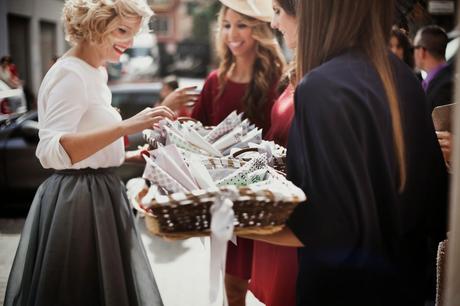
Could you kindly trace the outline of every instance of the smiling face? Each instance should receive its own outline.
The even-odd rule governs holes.
[[[288,48],[293,49],[297,46],[297,21],[295,17],[290,15],[279,5],[278,1],[274,0],[272,2],[273,6],[274,14],[273,18],[271,22],[271,27],[280,31],[283,35],[285,41]]]
[[[230,9],[227,9],[223,19],[221,33],[223,41],[235,57],[243,57],[252,54],[255,50],[257,42],[252,36],[253,32],[247,20],[243,16],[236,12]]]
[[[141,24],[141,20],[140,16],[135,18],[120,18],[119,22],[115,25],[113,30],[108,34],[106,38],[100,46],[100,55],[104,61],[113,62],[118,62],[121,56],[128,48],[132,47],[133,41],[134,36],[139,32]]]

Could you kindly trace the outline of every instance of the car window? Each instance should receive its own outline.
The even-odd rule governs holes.
[[[159,92],[133,92],[129,93],[112,93],[112,106],[118,108],[123,119],[126,119],[131,117],[147,107],[151,107],[155,106],[159,104]]]
[[[22,88],[18,88],[14,89],[10,88],[6,83],[0,80],[0,114],[24,113],[27,109],[27,105],[24,92]]]
[[[145,48],[138,47],[134,48],[131,48],[126,50],[126,54],[128,54],[130,58],[135,57],[148,56],[152,56],[152,52],[150,48]]]

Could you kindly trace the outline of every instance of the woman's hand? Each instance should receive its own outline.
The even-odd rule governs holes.
[[[194,104],[197,100],[200,94],[192,90],[196,90],[196,86],[192,86],[190,87],[178,88],[165,97],[161,105],[166,106],[173,110],[173,111],[177,111],[181,106],[185,105],[190,106]]]
[[[151,128],[161,120],[165,118],[174,119],[175,115],[173,111],[167,107],[163,106],[159,106],[154,108],[147,108],[130,118],[114,125],[110,126],[105,126],[93,131],[73,133],[64,134],[60,139],[60,142],[64,149],[70,157],[72,164],[74,164],[90,156],[113,142],[123,136],[136,133],[148,128]]]
[[[150,145],[146,144],[143,146],[138,146],[138,149],[136,150],[126,151],[125,154],[125,162],[130,162],[145,163],[145,161],[142,155],[142,152],[144,152],[148,150],[149,146]]]
[[[452,145],[452,136],[451,132],[443,131],[436,132],[438,140],[438,141],[440,145],[445,162],[448,166],[450,165],[450,161]]]
[[[173,120],[175,119],[175,113],[169,108],[165,106],[158,106],[153,108],[148,107],[132,117],[123,121],[122,125],[124,129],[124,135],[127,135],[139,132],[145,129],[151,129],[156,124],[163,119],[166,118]]]

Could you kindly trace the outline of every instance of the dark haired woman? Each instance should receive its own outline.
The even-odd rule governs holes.
[[[249,288],[256,297],[267,306],[282,306],[295,304],[297,265],[297,249],[292,247],[274,245],[260,241],[255,241],[254,244],[251,280]],[[279,145],[286,146],[290,127],[294,116],[294,92],[297,81],[295,74],[295,64],[293,61],[280,84],[281,87],[286,87],[273,105],[271,113],[271,126],[265,136],[265,139],[272,140]],[[271,24],[272,28],[277,29],[283,36],[286,46],[290,49],[295,50],[297,43],[297,31],[296,8],[298,0],[272,0],[274,15]]]
[[[297,305],[374,305],[424,305],[425,289],[425,257],[428,238],[438,241],[444,238],[446,229],[447,175],[430,116],[423,106],[424,94],[417,79],[405,64],[385,52],[390,32],[393,6],[391,1],[371,0],[301,0],[298,7],[297,75],[302,77],[295,94],[295,112],[288,143],[288,177],[307,194],[307,201],[296,208],[283,231],[270,236],[252,237],[283,245],[298,246],[299,270],[297,281]]]
[[[393,26],[391,32],[389,43],[389,47],[392,53],[396,55],[400,59],[406,63],[409,67],[414,68],[414,60],[413,49],[412,44],[408,36],[406,31],[397,27],[398,26]]]

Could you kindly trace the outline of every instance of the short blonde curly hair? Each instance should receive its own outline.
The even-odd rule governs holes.
[[[66,0],[62,14],[62,20],[64,24],[66,34],[65,39],[74,45],[84,41],[97,43],[101,43],[109,33],[113,31],[121,18],[147,18],[153,15],[153,11],[144,0]]]

